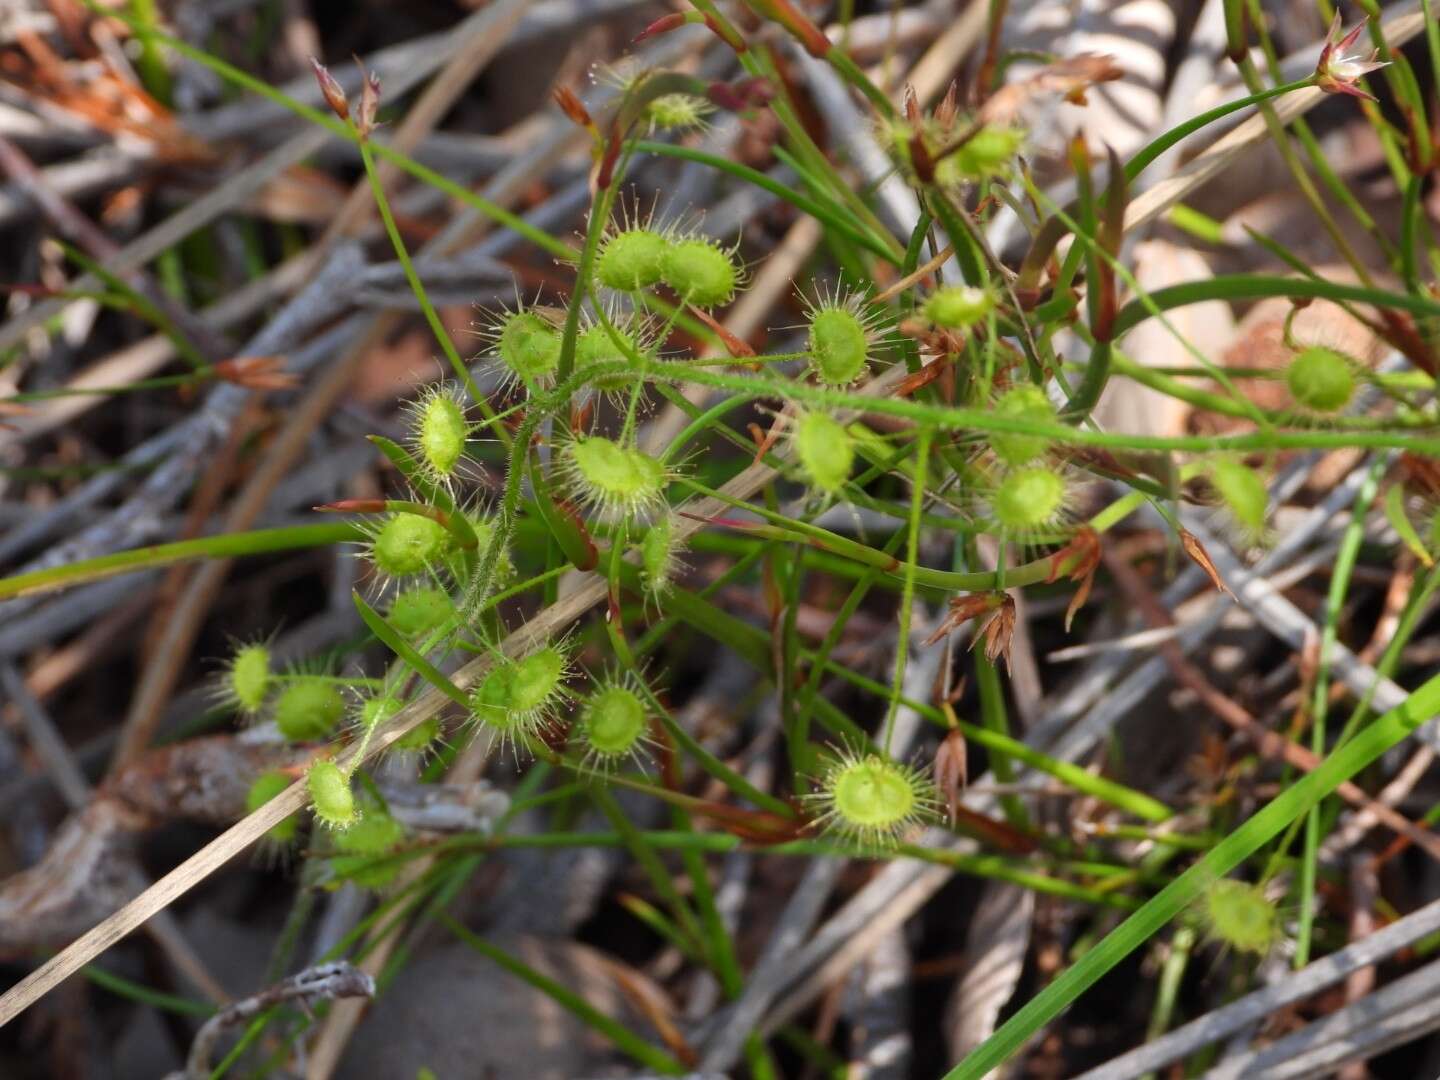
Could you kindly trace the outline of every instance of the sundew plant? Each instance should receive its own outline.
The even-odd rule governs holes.
[[[789,856],[919,865],[1018,885],[1092,911],[1089,940],[1016,1001],[1006,1021],[947,1074],[959,1080],[988,1076],[1130,953],[1173,934],[1247,964],[1319,952],[1318,852],[1336,821],[1327,798],[1440,711],[1435,679],[1377,717],[1362,700],[1348,723],[1326,725],[1337,617],[1367,524],[1421,567],[1380,670],[1391,674],[1438,577],[1440,436],[1432,391],[1440,342],[1440,250],[1424,216],[1422,188],[1434,167],[1434,101],[1381,23],[1333,33],[1315,71],[1292,83],[1272,78],[1264,29],[1240,0],[1224,5],[1245,96],[1188,119],[1127,156],[1073,135],[1040,180],[1033,119],[1122,75],[1107,56],[1045,57],[1034,74],[1009,81],[999,48],[966,82],[918,91],[867,72],[789,0],[749,0],[742,13],[695,0],[646,29],[642,42],[698,26],[730,60],[734,76],[717,80],[633,63],[592,91],[562,88],[555,98],[588,151],[589,206],[575,232],[545,232],[408,157],[383,136],[403,119],[368,72],[357,94],[315,63],[328,113],[311,109],[151,26],[144,39],[285,105],[354,145],[393,254],[431,330],[443,373],[370,438],[391,490],[316,507],[319,524],[190,541],[0,581],[8,597],[170,561],[340,544],[358,561],[353,597],[375,665],[281,664],[266,640],[239,641],[216,679],[237,725],[273,725],[306,764],[255,778],[234,844],[260,838],[336,884],[353,881],[414,918],[446,920],[444,902],[507,835],[415,835],[386,804],[377,777],[394,760],[436,783],[465,761],[527,808],[567,807],[535,844],[622,847],[656,899],[634,907],[649,927],[740,1002],[750,988],[733,929],[715,908],[716,857],[742,847]],[[1197,567],[1217,597],[1230,593],[1230,567],[1256,563],[1281,539],[1273,491],[1288,462],[1342,448],[1373,462],[1333,573],[1324,641],[1309,682],[1307,760],[1243,815],[1218,803],[1193,813],[1026,736],[1013,714],[1009,661],[1024,604],[1050,605],[1077,641],[1102,593],[1116,596],[1117,528],[1157,529],[1168,573]],[[1199,231],[1208,225],[1182,202],[1206,168],[1151,175],[1174,146],[1242,116],[1248,125],[1201,156],[1223,170],[1259,140],[1274,140],[1353,274],[1332,281],[1262,235],[1293,272],[1221,274],[1146,292],[1132,274],[1133,242],[1161,214]],[[517,281],[512,302],[475,307],[471,336],[443,324],[387,194],[382,167],[406,171],[546,252],[544,284]],[[1185,341],[1191,364],[1161,369],[1126,351],[1127,334],[1203,302],[1338,303],[1390,347],[1383,366],[1284,328],[1289,357],[1256,398],[1239,372]],[[674,157],[712,169],[729,190],[752,188],[818,229],[817,253],[773,283],[772,253],[743,236],[711,233],[705,205],[663,213],[633,179],[641,163]],[[757,773],[677,717],[688,674],[676,641],[754,668],[781,773]],[[1353,200],[1315,192],[1336,179],[1298,117],[1328,94],[1369,119],[1406,203],[1398,232],[1388,233]],[[884,167],[818,141],[794,95],[791,66],[815,64],[844,100]],[[1128,385],[1224,420],[1190,434],[1140,434],[1106,426],[1096,406]],[[687,134],[731,118],[775,123],[784,170],[767,173],[697,147]],[[668,1075],[713,1060],[678,1034],[660,1046],[549,987],[639,1064]],[[1078,836],[1030,803],[1040,786],[1100,806],[1106,835]],[[754,1028],[739,1051],[753,1076],[778,1076],[769,1029]],[[1353,227],[1370,232],[1390,263],[1378,274],[1342,239]],[[764,284],[766,320],[732,321]],[[637,801],[651,804],[663,829],[631,820]],[[1002,217],[1023,242],[996,250]],[[1371,90],[1399,103],[1403,120],[1377,108]]]

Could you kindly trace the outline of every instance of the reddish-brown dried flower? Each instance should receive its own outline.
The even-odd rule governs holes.
[[[310,56],[310,62],[325,100],[337,117],[343,121],[348,121],[349,117],[348,99],[343,88],[324,65],[316,57]]]

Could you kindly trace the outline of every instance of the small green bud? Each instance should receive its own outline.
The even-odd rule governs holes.
[[[274,717],[277,727],[286,738],[295,741],[313,741],[326,737],[345,714],[344,698],[335,684],[323,678],[300,675],[288,684],[277,698]]]
[[[348,776],[331,760],[323,759],[313,763],[307,771],[306,781],[316,818],[328,827],[338,829],[347,828],[357,820],[356,804]]]
[[[259,775],[246,793],[246,813],[250,814],[259,809],[288,788],[293,779],[283,772],[273,771]],[[292,814],[266,832],[267,838],[280,844],[288,844],[294,839],[298,831],[300,822],[297,815]]]
[[[244,646],[237,650],[227,669],[224,696],[234,703],[243,713],[253,715],[262,708],[272,683],[269,649],[265,645],[256,643]]]
[[[431,518],[406,512],[391,514],[375,535],[370,548],[371,560],[382,573],[395,577],[406,577],[419,574],[438,564],[447,553],[452,543],[450,534],[444,526]]]
[[[739,280],[739,271],[730,252],[707,240],[693,238],[675,242],[666,250],[662,268],[664,282],[685,301],[700,308],[711,308],[729,303],[735,293]]]
[[[1355,391],[1356,379],[1351,360],[1336,350],[1318,346],[1312,346],[1301,351],[1289,364],[1286,371],[1286,383],[1295,401],[1304,408],[1327,413],[1339,411],[1349,403]]]
[[[498,352],[502,363],[514,376],[527,385],[541,382],[549,377],[558,366],[562,344],[561,333],[540,315],[530,311],[516,311],[507,316],[498,336]]]
[[[447,591],[437,587],[428,586],[408,589],[397,594],[390,608],[387,620],[396,631],[408,638],[418,637],[432,632],[454,616],[455,608]]]
[[[947,329],[963,329],[971,327],[987,316],[994,307],[994,298],[986,289],[965,285],[953,285],[940,288],[927,299],[923,308],[924,317],[933,325]]]
[[[1033,384],[1026,383],[1013,386],[997,399],[993,411],[997,416],[1049,424],[1056,422],[1056,411],[1042,388]],[[1009,466],[1016,467],[1025,465],[1044,454],[1049,447],[1049,440],[1044,436],[1002,432],[995,432],[990,435],[990,444],[996,455]]]
[[[854,440],[843,424],[822,412],[804,412],[797,416],[793,435],[796,455],[807,481],[816,488],[829,494],[839,494],[851,475],[855,456]]]
[[[671,242],[662,234],[651,229],[631,229],[609,235],[603,242],[596,261],[596,276],[603,286],[621,292],[638,292],[656,285],[662,280],[664,260]]]
[[[1002,529],[1017,533],[1033,532],[1055,524],[1062,514],[1067,494],[1066,482],[1057,472],[1041,467],[1028,467],[1016,470],[1006,475],[995,490],[991,499],[991,511],[996,524]]]

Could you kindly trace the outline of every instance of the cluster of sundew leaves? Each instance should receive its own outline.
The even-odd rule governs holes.
[[[679,314],[724,308],[745,288],[747,275],[735,248],[687,228],[630,220],[601,224],[578,318],[561,308],[519,304],[486,320],[484,361],[498,375],[498,399],[534,421],[524,434],[548,449],[547,494],[582,515],[582,526],[634,559],[646,597],[663,613],[666,591],[683,566],[672,502],[685,467],[643,448],[636,436],[637,407],[652,385],[684,386],[686,358],[662,353]],[[994,282],[960,283],[931,275],[883,304],[858,287],[821,286],[800,298],[805,320],[802,348],[787,356],[750,361],[767,375],[766,389],[788,406],[777,422],[791,450],[784,474],[817,496],[812,507],[861,496],[854,474],[862,466],[871,485],[888,471],[905,473],[906,436],[882,436],[814,395],[787,401],[787,384],[843,393],[891,365],[916,362],[915,342],[963,368],[951,398],[1021,425],[978,440],[955,439],[933,458],[920,498],[954,487],[939,504],[968,514],[967,529],[1024,545],[1060,546],[1072,531],[1076,473],[1046,432],[1065,419],[1054,403],[1064,396],[998,344],[997,317],[1022,318]],[[568,719],[574,767],[600,773],[644,764],[653,700],[635,670],[592,678],[587,692],[568,644],[554,641],[512,658],[495,647],[504,630],[493,611],[480,618],[488,599],[516,577],[511,545],[518,507],[465,504],[484,465],[471,454],[486,428],[460,386],[445,384],[426,389],[408,409],[407,472],[419,507],[368,516],[364,549],[392,631],[419,652],[489,652],[492,666],[466,697],[468,730],[486,730],[516,757],[547,744]],[[272,716],[282,735],[300,742],[326,739],[350,712],[349,738],[364,744],[412,698],[419,681],[406,654],[349,702],[332,676],[272,675],[262,646],[237,650],[225,683],[237,711]],[[872,749],[844,747],[814,776],[806,803],[815,821],[867,847],[888,843],[934,815],[937,792],[920,772]],[[1010,174],[1024,137],[1019,128],[983,125],[952,146],[956,126],[928,121],[887,125],[883,133],[901,168],[914,179],[918,152],[939,188],[962,189]],[[335,831],[338,851],[368,858],[399,843],[398,825],[355,793],[353,778],[333,757],[321,756],[305,774],[317,821]],[[1314,347],[1299,351],[1285,378],[1298,407],[1333,414],[1351,402],[1358,380],[1356,365],[1337,350]],[[1263,539],[1269,502],[1262,476],[1248,460],[1219,456],[1205,462],[1204,475],[1245,536]],[[693,126],[702,120],[706,104],[674,94],[647,103],[649,129]],[[574,397],[605,397],[624,420],[572,422]],[[443,732],[439,718],[430,718],[391,746],[405,752],[433,748]],[[279,790],[274,774],[257,783],[251,802],[258,805]],[[907,312],[911,331],[895,330]]]

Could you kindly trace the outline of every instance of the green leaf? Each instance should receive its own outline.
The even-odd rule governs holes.
[[[1388,489],[1384,502],[1384,512],[1388,521],[1411,552],[1428,568],[1434,565],[1434,561],[1405,510],[1403,486],[1395,484]]]

